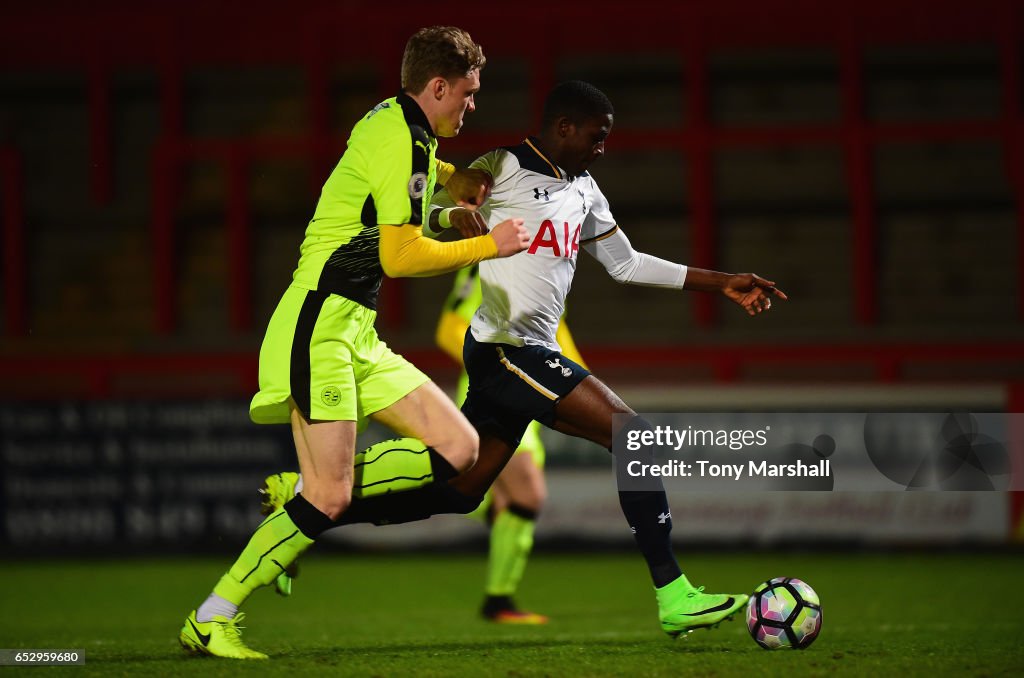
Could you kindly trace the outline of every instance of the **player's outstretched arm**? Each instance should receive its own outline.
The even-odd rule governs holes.
[[[677,289],[683,289],[687,273],[687,266],[668,261],[634,250],[626,235],[619,227],[615,226],[608,232],[582,242],[581,247],[603,265],[614,280],[621,283]]]
[[[622,230],[616,227],[613,231],[583,243],[584,249],[603,264],[613,278],[618,282],[699,291],[720,292],[742,307],[752,316],[770,309],[772,295],[786,301],[787,296],[770,281],[751,273],[733,274],[688,267],[660,259],[634,250]]]
[[[688,270],[683,289],[701,291],[719,291],[743,308],[749,315],[753,316],[770,309],[773,296],[786,301],[788,296],[776,287],[775,283],[752,273],[733,274],[690,267]]]
[[[529,247],[529,235],[521,219],[508,219],[495,227],[488,235],[450,242],[440,242],[424,237],[420,226],[408,224],[397,226],[380,224],[379,255],[383,271],[390,277],[427,277],[451,272],[487,259],[511,256]]]

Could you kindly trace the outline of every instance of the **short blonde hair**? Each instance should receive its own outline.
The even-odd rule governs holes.
[[[434,26],[419,30],[407,42],[403,57],[401,71],[401,82],[403,90],[412,94],[420,94],[432,78],[440,76],[449,82],[461,77],[468,77],[470,71],[482,69],[486,63],[482,48],[473,42],[469,33],[456,27],[444,26]]]

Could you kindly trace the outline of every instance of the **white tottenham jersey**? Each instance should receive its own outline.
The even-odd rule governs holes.
[[[483,261],[479,265],[483,300],[471,322],[471,331],[478,342],[517,345],[541,345],[560,352],[555,336],[575,272],[578,252],[581,247],[603,264],[613,278],[621,282],[682,288],[686,267],[635,252],[613,218],[607,200],[589,173],[570,178],[539,151],[534,138],[514,147],[496,149],[475,160],[470,167],[487,170],[493,178],[492,194],[479,210],[490,228],[509,218],[522,218],[532,240],[528,249],[510,257]],[[451,207],[451,201],[445,192],[436,196],[435,207]]]

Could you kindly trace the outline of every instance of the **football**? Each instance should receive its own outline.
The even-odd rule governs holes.
[[[747,627],[753,639],[764,649],[807,649],[819,635],[822,622],[822,612],[819,597],[809,585],[799,579],[779,577],[762,583],[752,593],[747,606]]]

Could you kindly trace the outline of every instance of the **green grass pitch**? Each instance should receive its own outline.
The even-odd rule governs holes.
[[[640,557],[633,555],[534,555],[519,596],[524,605],[553,617],[548,627],[498,627],[477,618],[484,561],[482,556],[379,555],[321,554],[307,559],[292,599],[282,599],[263,589],[247,603],[247,643],[272,655],[270,662],[239,662],[186,656],[175,640],[185,615],[201,601],[228,563],[228,558],[77,561],[5,561],[0,648],[83,648],[87,665],[43,670],[63,675],[163,675],[554,676],[887,676],[975,676],[1020,675],[1024,669],[1024,555],[1017,553],[960,554],[756,553],[746,554],[694,554],[680,560],[691,579],[712,591],[753,589],[759,581],[775,576],[797,576],[809,582],[821,595],[824,621],[822,634],[809,650],[766,652],[754,644],[739,617],[715,630],[702,630],[672,641],[657,626],[654,598]]]

